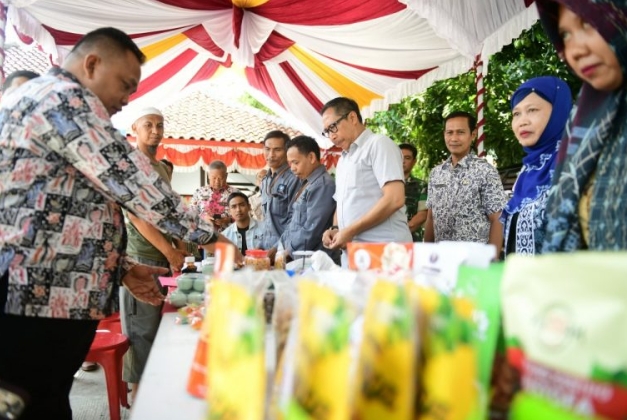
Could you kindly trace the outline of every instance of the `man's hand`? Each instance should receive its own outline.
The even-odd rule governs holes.
[[[336,230],[332,240],[329,249],[345,249],[348,242],[351,242],[354,236],[351,234],[349,229]]]
[[[131,268],[122,279],[122,283],[133,296],[138,300],[142,302],[157,306],[162,303],[165,297],[161,292],[152,275],[164,275],[168,273],[168,268],[162,267],[155,267],[139,264]]]
[[[171,271],[176,272],[180,272],[182,267],[184,266],[184,258],[190,254],[187,251],[179,249],[174,248],[165,255],[167,259],[170,266]]]
[[[332,245],[333,239],[334,241],[335,236],[338,232],[338,230],[336,229],[327,229],[323,234],[322,240],[323,244],[324,247],[330,249]]]
[[[213,223],[219,228],[224,228],[228,226],[232,223],[230,217],[224,217],[223,215],[223,217],[215,219],[213,219]]]
[[[267,251],[267,254],[271,262],[271,264],[274,264],[275,256],[276,258],[277,247],[273,247]]]
[[[240,267],[244,265],[244,259],[242,254],[239,249],[230,240],[220,233],[215,232],[218,236],[218,241],[210,244],[202,245],[201,244],[201,248],[212,254],[215,253],[215,243],[220,242],[227,243],[231,245],[235,248],[234,261],[235,266]]]
[[[408,225],[410,232],[414,233],[416,230],[426,222],[428,210],[422,210],[420,211],[419,211],[408,221]]]

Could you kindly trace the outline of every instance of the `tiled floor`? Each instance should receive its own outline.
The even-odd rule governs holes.
[[[79,370],[76,375],[70,396],[70,402],[72,407],[74,420],[109,420],[109,410],[104,371],[101,367],[99,369],[89,372]],[[130,418],[130,410],[121,407],[121,420],[127,420]]]

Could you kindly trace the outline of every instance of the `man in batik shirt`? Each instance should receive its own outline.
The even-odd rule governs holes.
[[[232,220],[230,214],[227,200],[231,193],[239,191],[238,189],[231,187],[227,184],[227,168],[224,162],[217,160],[210,163],[207,179],[208,184],[199,188],[192,196],[191,206],[197,209],[203,219],[212,221],[215,227],[218,231],[222,231],[231,224]]]
[[[424,234],[423,225],[427,217],[427,208],[426,206],[428,183],[411,175],[411,172],[416,163],[417,151],[416,147],[407,143],[399,145],[403,156],[403,169],[405,180],[405,201],[408,224],[414,242],[422,242]]]
[[[152,168],[149,160],[142,152],[131,147],[124,136],[113,127],[110,117],[125,106],[138,85],[145,56],[126,34],[114,28],[101,28],[84,36],[65,58],[62,66],[23,85],[4,97],[0,109],[0,312],[0,379],[24,390],[31,396],[23,418],[72,419],[69,396],[75,373],[81,365],[95,336],[98,320],[110,314],[120,284],[142,301],[157,305],[164,299],[151,275],[167,273],[167,269],[140,265],[125,257],[126,235],[121,207],[173,236],[200,244],[211,251],[216,240],[227,240],[214,232],[212,226],[199,220],[195,213],[186,212],[180,198]]]
[[[467,112],[456,111],[448,115],[445,120],[444,140],[451,155],[444,163],[432,169],[429,181],[427,206],[428,212],[424,238],[425,242],[455,241],[465,241],[494,244],[496,248],[496,258],[500,255],[503,242],[503,229],[499,217],[506,203],[506,197],[499,174],[494,166],[470,151],[476,135],[476,118]]]

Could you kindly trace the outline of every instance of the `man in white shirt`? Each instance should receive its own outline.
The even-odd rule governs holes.
[[[333,249],[345,249],[347,242],[412,242],[405,212],[405,193],[402,154],[398,146],[388,137],[376,134],[364,126],[357,102],[351,99],[340,97],[329,101],[323,108],[321,112],[324,128],[323,135],[329,138],[334,145],[342,149],[342,155],[336,168],[336,191],[334,197],[337,203],[333,226],[323,234],[323,242],[326,247]],[[347,260],[344,252],[341,260],[344,266]]]

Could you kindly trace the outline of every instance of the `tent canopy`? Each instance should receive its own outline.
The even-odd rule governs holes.
[[[357,101],[366,117],[409,95],[420,92],[436,80],[454,76],[470,69],[477,55],[486,58],[516,37],[538,19],[536,9],[528,7],[532,0],[316,0],[103,0],[96,2],[83,2],[72,0],[8,0],[8,17],[19,33],[32,37],[58,63],[81,35],[99,27],[114,26],[130,34],[148,57],[139,88],[128,107],[117,118],[124,120],[146,104],[164,103],[190,84],[214,77],[226,68],[235,69],[251,85],[290,113],[302,124],[298,129],[310,135],[316,135],[322,146],[331,146],[319,134],[322,128],[318,111],[326,101],[338,96],[349,96]]]

